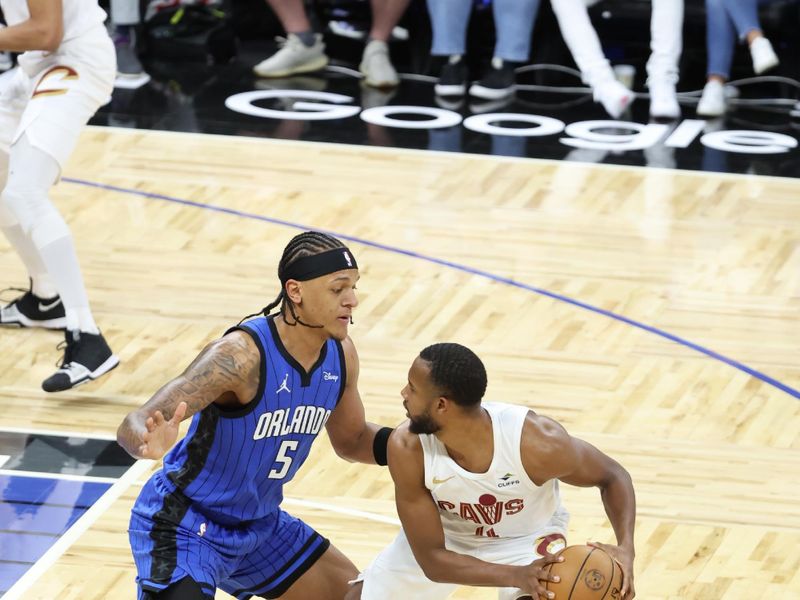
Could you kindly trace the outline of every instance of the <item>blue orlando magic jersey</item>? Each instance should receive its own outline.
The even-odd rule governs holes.
[[[223,524],[230,524],[262,518],[281,504],[283,485],[292,479],[309,454],[312,444],[342,396],[346,381],[345,361],[341,343],[330,338],[322,347],[318,360],[307,374],[283,346],[272,318],[259,317],[243,323],[239,328],[251,336],[260,350],[261,364],[259,389],[252,401],[238,410],[225,410],[213,404],[194,415],[188,434],[166,455],[161,477],[194,503],[196,509]]]

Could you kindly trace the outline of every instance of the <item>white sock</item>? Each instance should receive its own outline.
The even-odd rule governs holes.
[[[77,330],[94,334],[100,333],[91,312],[72,237],[60,216],[56,212],[55,215],[43,220],[35,225],[31,236],[40,253],[49,273],[52,273],[66,311],[67,330]]]

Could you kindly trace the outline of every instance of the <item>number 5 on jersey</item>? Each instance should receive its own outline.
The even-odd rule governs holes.
[[[295,440],[288,440],[282,442],[276,457],[276,468],[273,468],[269,473],[268,477],[272,479],[281,479],[285,477],[289,470],[294,456],[288,455],[289,452],[296,452],[299,442]]]

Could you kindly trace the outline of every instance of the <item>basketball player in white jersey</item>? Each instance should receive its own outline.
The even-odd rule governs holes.
[[[114,368],[119,362],[100,333],[91,312],[70,230],[48,196],[73,150],[83,127],[100,106],[109,101],[116,70],[114,47],[104,25],[106,16],[95,0],[0,0],[0,5],[8,26],[0,30],[0,51],[21,52],[19,67],[0,78],[0,227],[23,261],[31,280],[30,290],[0,310],[0,324],[65,330],[66,344],[64,358],[59,369],[42,383],[43,390],[50,392],[65,390],[97,378]]]
[[[602,500],[619,545],[593,544],[608,552],[622,567],[624,581],[617,599],[634,598],[633,578],[635,498],[630,476],[622,466],[586,442],[571,437],[561,425],[522,406],[481,402],[487,383],[485,368],[479,358],[463,345],[438,343],[423,350],[410,367],[407,386],[401,391],[409,420],[395,430],[390,439],[388,457],[402,529],[396,539],[365,569],[347,596],[347,600],[443,600],[460,585],[497,587],[500,600],[554,597],[542,584],[555,578],[542,569],[555,560],[551,555],[564,546],[569,516],[559,499],[559,481],[578,486],[600,487]]]

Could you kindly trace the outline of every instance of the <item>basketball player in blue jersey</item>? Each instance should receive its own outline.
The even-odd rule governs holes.
[[[292,599],[342,599],[358,571],[351,561],[305,523],[280,509],[283,485],[291,480],[307,457],[313,442],[324,425],[336,453],[346,460],[385,465],[389,430],[367,422],[357,387],[359,360],[347,330],[358,302],[355,291],[359,273],[354,256],[339,240],[323,233],[305,232],[290,240],[277,267],[282,289],[275,301],[207,346],[180,376],[163,386],[144,406],[128,415],[118,429],[118,442],[135,458],[160,459],[176,441],[181,420],[193,416],[187,435],[164,458],[163,468],[146,483],[132,510],[129,534],[137,571],[139,600],[211,600],[217,587],[242,600],[254,597]]]

